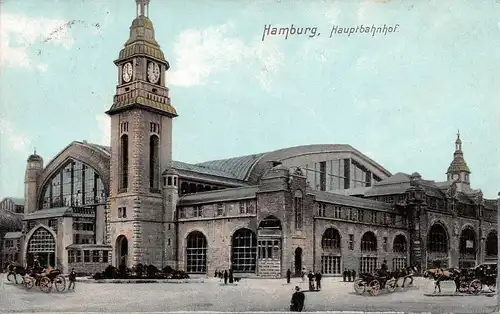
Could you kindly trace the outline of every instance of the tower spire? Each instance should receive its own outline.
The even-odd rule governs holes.
[[[136,0],[137,10],[137,17],[140,16],[144,16],[148,17],[149,9],[148,7],[149,5],[150,0]]]

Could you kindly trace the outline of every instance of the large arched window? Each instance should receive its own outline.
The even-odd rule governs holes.
[[[120,148],[121,148],[120,156],[121,160],[120,175],[120,189],[127,189],[128,187],[128,148],[129,144],[128,140],[128,136],[129,135],[125,134],[121,136],[121,144]]]
[[[340,250],[341,244],[341,237],[337,229],[333,228],[328,228],[324,233],[322,239],[321,246],[322,244],[322,249],[326,251],[335,250]]]
[[[257,241],[255,233],[248,229],[245,228],[237,230],[233,235],[232,240],[232,268],[234,272],[242,272],[247,273],[256,271]]]
[[[32,266],[35,259],[39,261],[41,267],[46,267],[49,265],[55,268],[56,264],[55,256],[56,248],[56,243],[54,238],[52,234],[46,229],[42,227],[37,228],[31,236],[28,241],[27,254],[28,265]]]
[[[497,256],[498,254],[498,242],[497,233],[495,232],[490,232],[487,237],[486,242],[486,256]]]
[[[303,228],[303,200],[302,193],[299,189],[295,194],[294,200],[295,212],[295,229],[300,230]]]
[[[157,190],[159,189],[159,139],[157,135],[150,135],[149,147],[150,151],[149,158],[149,169],[150,185],[150,189]]]
[[[407,243],[406,238],[402,235],[400,234],[396,236],[393,242],[393,252],[400,253],[406,253],[407,251]]]
[[[448,251],[448,239],[446,231],[444,228],[441,224],[435,224],[430,228],[429,232],[428,241],[428,249],[430,252],[447,253]]]
[[[470,255],[474,255],[475,258],[476,250],[476,236],[474,230],[468,227],[463,230],[460,237],[460,247],[459,245],[460,254]]]
[[[369,251],[373,252],[377,251],[377,239],[374,233],[370,231],[366,232],[365,232],[361,240],[361,251]]]
[[[105,188],[99,174],[91,167],[77,160],[71,160],[51,177],[47,182],[43,189],[40,208],[52,208],[70,206],[78,206],[89,205],[99,203],[104,201],[105,192]]]
[[[186,272],[191,273],[207,273],[207,240],[205,236],[199,231],[193,231],[187,236],[186,255]]]

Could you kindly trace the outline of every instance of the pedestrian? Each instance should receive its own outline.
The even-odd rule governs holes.
[[[434,293],[436,293],[436,287],[439,291],[440,294],[441,292],[441,290],[440,283],[444,275],[444,274],[443,270],[439,268],[439,269],[436,270],[435,277]]]
[[[309,283],[309,291],[313,291],[314,289],[314,275],[312,271],[310,271],[308,275]]]
[[[303,281],[305,281],[306,275],[306,268],[304,267],[303,266],[301,274],[302,280]]]
[[[287,283],[288,284],[290,284],[291,278],[291,272],[289,268],[286,273]]]
[[[347,270],[347,274],[348,282],[351,282],[351,271],[349,270]]]
[[[68,290],[73,289],[74,291],[76,279],[76,273],[73,267],[69,275],[69,283]]]
[[[302,312],[302,311],[304,307],[305,298],[305,294],[302,292],[298,286],[295,286],[295,291],[292,296],[291,301],[290,307],[290,311],[295,312]]]
[[[315,275],[316,287],[317,290],[321,290],[321,283],[322,275],[318,270]]]
[[[229,283],[232,284],[234,282],[233,271],[232,269],[229,269]]]
[[[216,268],[214,276],[216,279],[218,276],[218,271]]]
[[[356,272],[353,268],[352,273],[352,277],[354,281],[356,278]]]
[[[346,282],[347,273],[347,269],[346,267],[343,273],[343,281]]]
[[[228,274],[227,270],[224,270],[223,279],[224,277],[224,284],[227,284],[228,280]]]

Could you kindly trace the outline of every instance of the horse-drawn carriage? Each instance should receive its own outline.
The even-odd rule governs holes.
[[[398,286],[398,280],[403,277],[403,282],[402,286],[404,289],[407,278],[411,281],[406,285],[409,286],[413,284],[413,274],[405,269],[395,271],[391,272],[383,272],[380,270],[376,271],[373,273],[360,273],[359,278],[354,281],[354,289],[356,293],[363,294],[366,290],[373,296],[379,295],[381,291],[386,288],[389,293],[394,292]]]
[[[40,290],[47,293],[52,291],[52,287],[54,286],[58,292],[63,292],[66,288],[66,280],[64,276],[60,270],[56,269],[50,269],[43,271],[40,269],[25,269],[23,266],[15,264],[11,264],[7,266],[8,273],[7,276],[7,280],[18,284],[17,275],[20,275],[22,278],[22,282],[23,286],[29,289],[33,288],[35,286],[39,286]]]
[[[483,290],[483,286],[487,286],[491,292],[494,292],[496,284],[496,269],[488,268],[483,265],[479,265],[474,268],[464,269],[460,270],[452,268],[444,270],[440,269],[430,269],[425,272],[431,278],[435,280],[435,289],[438,288],[441,292],[440,283],[444,281],[455,281],[455,292],[474,294],[480,294]]]

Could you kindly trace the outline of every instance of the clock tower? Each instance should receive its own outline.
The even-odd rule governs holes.
[[[165,75],[170,66],[155,38],[154,26],[148,17],[150,0],[136,0],[137,17],[133,20],[130,30],[130,35],[118,57],[114,62],[118,70],[117,86],[112,107],[106,112],[111,118],[111,149],[109,209],[107,215],[107,230],[108,240],[112,246],[112,261],[115,266],[125,265],[129,268],[139,263],[160,267],[164,265],[164,241],[163,237],[164,221],[162,187],[162,174],[164,170],[170,168],[172,151],[172,120],[177,114],[170,101],[169,90],[165,85]]]

